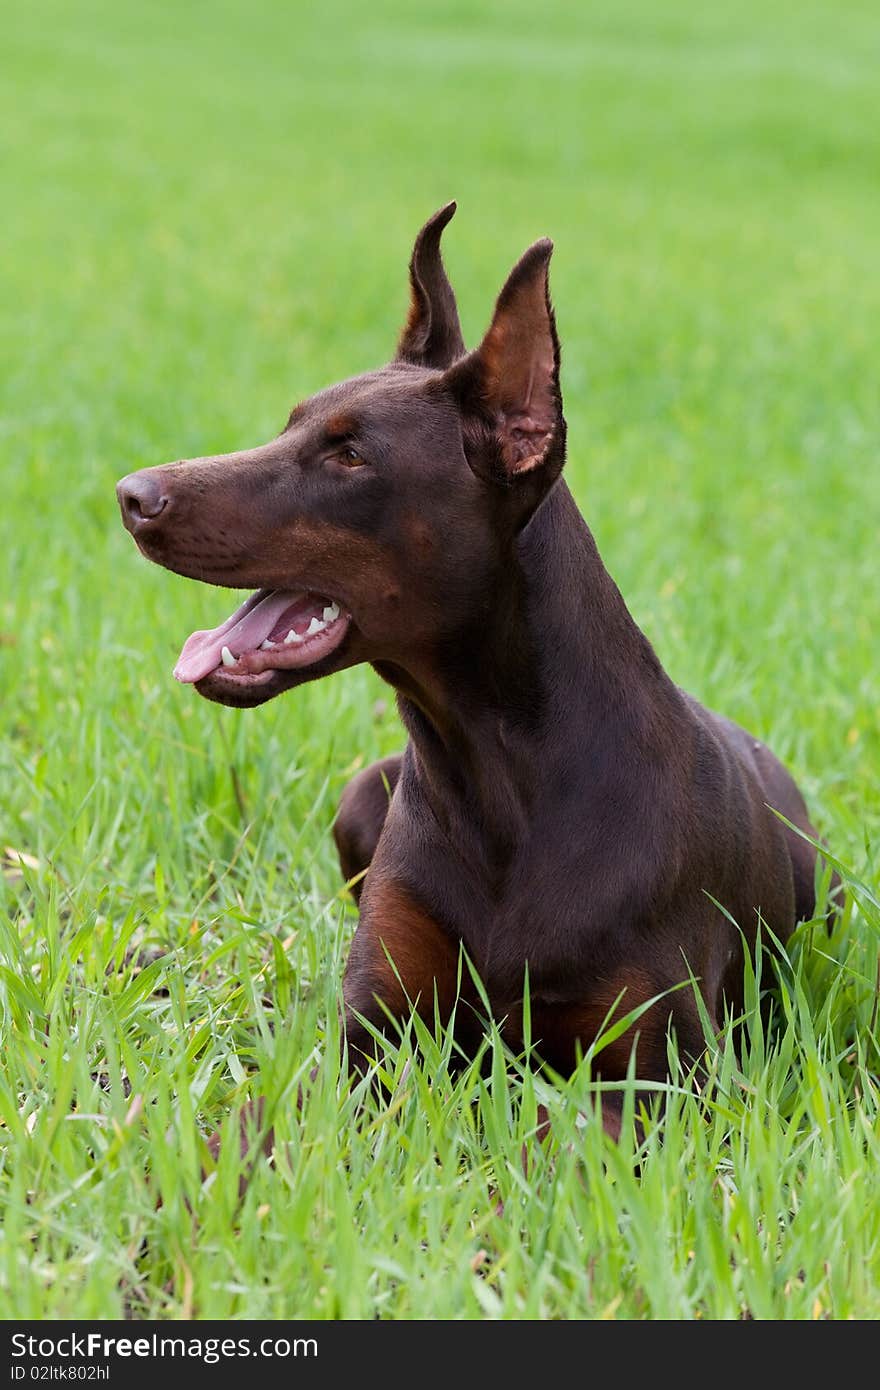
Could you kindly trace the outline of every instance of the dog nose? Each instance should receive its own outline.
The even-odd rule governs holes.
[[[165,508],[169,499],[161,487],[160,482],[151,470],[142,470],[126,476],[117,485],[117,495],[124,523],[130,531],[140,524],[154,520]]]

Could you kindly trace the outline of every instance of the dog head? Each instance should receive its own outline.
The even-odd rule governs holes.
[[[500,294],[489,329],[476,351],[466,352],[454,296],[440,256],[440,235],[456,209],[453,202],[431,217],[416,239],[410,266],[411,307],[394,359],[388,366],[328,387],[295,407],[283,431],[268,444],[231,454],[179,461],[129,474],[116,487],[124,523],[146,557],[182,575],[217,585],[255,591],[218,628],[194,633],[184,644],[174,675],[209,699],[238,706],[259,704],[295,685],[362,661],[393,663],[491,624],[499,580],[509,571],[515,539],[558,476],[564,462],[565,428],[559,384],[559,346],[548,290],[549,240],[536,242],[515,266]]]

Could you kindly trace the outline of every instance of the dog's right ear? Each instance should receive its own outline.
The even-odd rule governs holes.
[[[440,241],[443,230],[456,211],[456,203],[452,201],[436,212],[422,228],[416,239],[410,263],[411,304],[408,318],[399,341],[395,360],[443,370],[466,353],[466,348],[462,337],[455,296],[445,272],[440,251]]]

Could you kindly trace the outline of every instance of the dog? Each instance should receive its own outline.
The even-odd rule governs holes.
[[[547,281],[552,242],[534,243],[509,273],[480,346],[468,352],[440,250],[441,234],[456,209],[450,202],[421,228],[410,259],[410,310],[391,364],[324,389],[295,407],[278,438],[253,449],[146,468],[122,479],[117,488],[124,523],[147,558],[190,579],[254,592],[221,626],[188,637],[173,674],[208,700],[242,708],[260,704],[306,682],[366,661],[394,688],[408,739],[404,752],[359,772],[342,796],[334,831],[343,873],[360,905],[344,976],[344,1020],[349,1066],[362,1072],[376,1053],[373,1033],[416,1009],[429,1021],[455,1018],[456,1040],[471,1053],[484,1035],[484,1009],[460,958],[463,947],[510,1047],[523,1046],[526,976],[533,1048],[556,1073],[570,1073],[618,1008],[632,1021],[599,1055],[603,1081],[625,1079],[633,1052],[637,1077],[659,1083],[668,1076],[667,1031],[674,1029],[681,1055],[698,1060],[707,1045],[698,994],[714,1030],[744,1008],[744,965],[762,922],[780,943],[816,911],[817,837],[793,777],[762,742],[677,688],[634,622],[561,475],[566,451],[558,335]],[[603,1092],[602,1122],[609,1135],[620,1135],[621,1097]]]

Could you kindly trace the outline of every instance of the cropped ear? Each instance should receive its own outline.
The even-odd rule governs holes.
[[[445,374],[444,383],[457,396],[465,416],[465,444],[469,463],[478,475],[526,485],[537,503],[561,471],[565,449],[565,427],[559,381],[560,349],[548,287],[548,269],[553,247],[550,240],[542,239],[529,248],[513,269],[497,300],[492,322],[479,348],[454,366]],[[482,428],[473,429],[475,418]]]
[[[410,263],[411,304],[408,318],[399,340],[396,359],[422,366],[444,369],[466,352],[460,326],[455,296],[445,272],[440,251],[440,241],[443,230],[456,211],[456,203],[452,201],[435,213],[420,231],[416,239]]]

